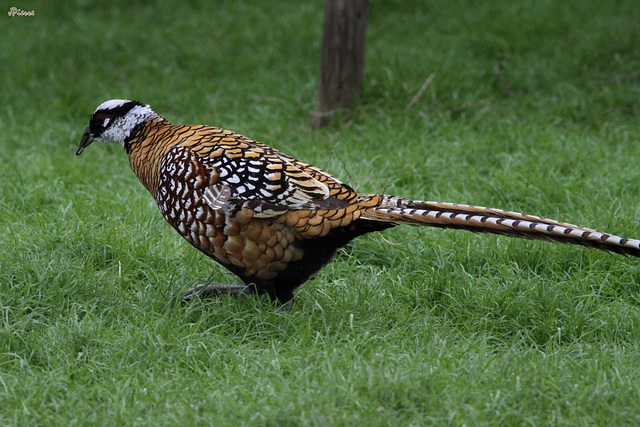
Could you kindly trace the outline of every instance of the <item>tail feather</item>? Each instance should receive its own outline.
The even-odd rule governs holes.
[[[491,208],[458,204],[411,200],[393,196],[377,196],[382,198],[379,204],[366,208],[361,216],[362,219],[401,224],[420,225],[447,228],[462,229],[474,232],[489,233],[531,239],[551,241],[580,245],[632,256],[640,257],[640,240],[624,238],[592,229],[526,214]]]

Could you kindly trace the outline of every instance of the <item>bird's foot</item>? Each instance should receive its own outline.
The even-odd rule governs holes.
[[[214,282],[215,283],[201,284],[196,286],[185,293],[181,300],[182,304],[189,302],[196,296],[202,299],[212,297],[218,297],[222,295],[227,295],[236,296],[246,294],[256,294],[256,287],[252,284],[248,285],[244,284],[226,284]],[[293,304],[293,294],[288,294],[282,299],[277,295],[273,295],[269,294],[274,305],[285,312],[291,311]]]
[[[198,285],[186,292],[182,298],[182,303],[185,303],[191,300],[196,295],[201,298],[207,298],[212,296],[231,295],[235,296],[243,294],[251,294],[255,293],[255,288],[251,285],[239,284],[208,283],[210,284],[202,284]]]
[[[285,312],[289,312],[292,310],[293,304],[293,298],[285,303],[280,303],[278,306],[278,308]]]

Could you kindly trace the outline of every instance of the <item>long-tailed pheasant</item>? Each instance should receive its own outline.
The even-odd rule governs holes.
[[[191,244],[238,276],[245,284],[218,284],[200,285],[185,294],[185,301],[195,294],[218,294],[267,293],[274,301],[285,304],[293,300],[293,290],[313,277],[334,255],[338,249],[356,237],[369,232],[386,229],[399,224],[423,225],[458,229],[582,245],[618,253],[640,256],[640,241],[535,216],[497,209],[449,203],[411,200],[389,195],[361,194],[320,169],[242,135],[215,127],[200,125],[173,125],[154,112],[148,105],[128,100],[110,100],[99,106],[92,116],[76,153],[80,155],[92,141],[121,143],[127,153],[133,171],[154,198],[164,218]]]

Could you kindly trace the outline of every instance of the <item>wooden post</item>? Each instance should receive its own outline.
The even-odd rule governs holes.
[[[318,98],[316,108],[310,115],[311,125],[315,128],[319,128],[329,123],[339,111],[347,111],[352,107],[353,103],[361,94],[365,47],[365,38],[367,22],[368,0],[325,0],[325,11]]]

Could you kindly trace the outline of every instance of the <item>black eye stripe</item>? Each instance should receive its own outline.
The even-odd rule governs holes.
[[[143,104],[137,101],[128,101],[120,106],[113,108],[104,110],[100,110],[94,113],[90,121],[90,125],[89,125],[91,134],[95,136],[99,135],[112,123],[114,118],[121,117],[125,115],[135,107],[138,106],[142,106]],[[105,119],[109,119],[107,126],[104,127]]]

